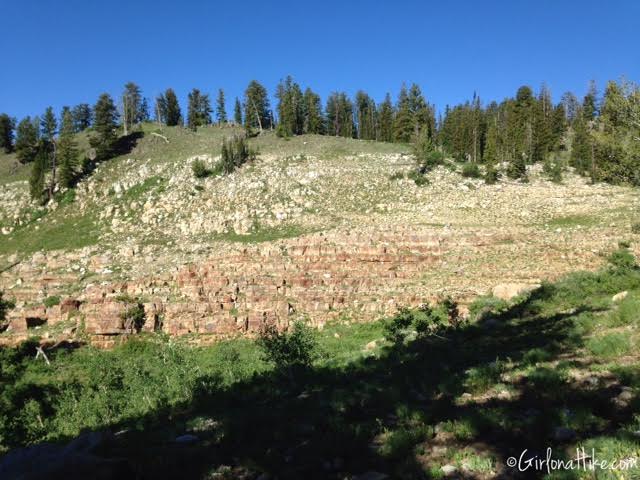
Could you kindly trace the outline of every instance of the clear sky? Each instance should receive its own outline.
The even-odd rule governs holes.
[[[118,95],[127,80],[138,82],[146,97],[153,97],[169,86],[176,90],[183,106],[188,91],[194,86],[214,96],[220,86],[227,92],[227,110],[231,113],[233,97],[240,96],[250,79],[260,80],[272,95],[277,82],[289,73],[304,87],[311,86],[324,100],[331,91],[343,90],[351,94],[362,88],[380,102],[388,90],[395,97],[402,81],[419,83],[428,100],[442,110],[445,105],[465,101],[476,91],[483,100],[504,99],[525,83],[537,89],[545,81],[557,100],[566,89],[583,95],[590,79],[596,80],[601,91],[607,79],[626,78],[640,82],[640,4],[637,0],[437,1],[352,1],[348,0],[280,1],[122,0],[0,0],[0,22],[4,47],[0,60],[0,111],[19,117],[41,113],[49,104],[57,108],[84,102],[93,104],[102,91]]]

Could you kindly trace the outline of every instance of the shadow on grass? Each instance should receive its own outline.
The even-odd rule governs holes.
[[[294,384],[272,371],[223,388],[215,376],[203,378],[194,402],[162,415],[163,421],[134,419],[143,429],[125,433],[103,453],[111,456],[128,458],[141,478],[246,478],[232,467],[267,473],[281,479],[345,478],[368,471],[384,472],[391,478],[431,478],[440,474],[433,455],[443,437],[439,424],[464,421],[470,429],[466,443],[479,445],[495,462],[497,474],[508,479],[519,475],[498,465],[526,450],[543,457],[548,446],[558,454],[574,436],[589,435],[614,429],[631,418],[629,409],[612,410],[611,399],[616,387],[574,385],[566,380],[565,367],[537,367],[530,352],[544,350],[546,361],[561,361],[582,344],[573,331],[573,319],[589,307],[546,317],[534,314],[536,301],[545,295],[544,289],[490,321],[467,326],[440,338],[430,337],[383,350],[378,357],[369,357],[340,369],[318,368],[302,373]],[[565,431],[558,428],[567,425],[566,412],[582,409],[606,420],[606,424],[586,422]],[[515,376],[506,395],[486,395],[499,381],[499,377],[486,379],[496,367],[501,375]],[[168,440],[190,431],[199,438],[193,444],[179,445]],[[519,380],[511,368],[531,363],[532,374]],[[211,476],[223,466],[231,468],[229,476]],[[541,477],[540,472],[527,472],[520,476]],[[198,419],[200,426],[194,426],[193,419]]]

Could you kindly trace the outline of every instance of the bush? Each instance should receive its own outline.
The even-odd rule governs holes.
[[[418,171],[414,170],[407,175],[408,178],[413,180],[416,185],[419,186],[427,185],[430,183],[426,176]]]
[[[468,178],[479,178],[481,177],[481,173],[479,168],[477,164],[469,162],[470,163],[465,163],[462,169],[462,176]]]
[[[4,292],[0,291],[0,333],[4,328],[4,321],[6,318],[7,311],[15,307],[15,303],[11,300],[7,300],[3,298],[3,293]]]
[[[409,335],[415,332],[419,338],[438,334],[450,328],[456,328],[461,325],[462,319],[459,312],[457,303],[450,298],[446,298],[440,303],[433,307],[429,305],[425,304],[415,309],[401,308],[395,316],[386,322],[384,327],[385,335],[385,339],[396,345],[403,344]]]
[[[631,232],[635,234],[640,234],[640,222],[636,222],[638,223],[634,223],[631,227]]]
[[[553,158],[547,158],[543,165],[543,172],[552,182],[557,183],[561,183],[562,179],[563,166],[562,162],[556,154]]]
[[[635,258],[628,248],[628,246],[621,246],[619,249],[610,254],[607,260],[610,265],[614,270],[619,271],[626,271],[633,270],[637,268],[637,264]]]
[[[211,170],[207,168],[207,167],[204,161],[200,159],[195,159],[191,165],[193,173],[196,178],[205,178],[211,175]]]
[[[490,184],[491,185],[497,183],[500,177],[500,174],[496,168],[492,166],[488,166],[485,173],[484,179],[486,184]]]
[[[288,331],[279,331],[274,324],[265,324],[260,331],[257,343],[263,354],[264,360],[275,365],[277,370],[290,376],[301,370],[309,368],[318,356],[318,349],[317,340],[314,333],[310,327],[301,321],[296,321]]]
[[[121,318],[123,321],[123,325],[126,330],[131,333],[136,332],[140,332],[146,321],[146,317],[143,304],[141,303],[139,299],[125,295],[117,297],[117,300],[125,304],[125,309],[121,314]]]
[[[393,181],[403,179],[404,177],[404,173],[400,171],[398,171],[389,176],[389,180]]]
[[[237,135],[228,139],[224,139],[221,150],[221,158],[220,163],[222,171],[227,174],[231,173],[237,168],[250,161],[256,158],[257,152],[249,148],[247,143],[245,137]]]
[[[436,149],[434,144],[425,132],[420,134],[415,140],[413,146],[413,152],[418,165],[418,173],[425,174],[438,165],[442,165],[444,161],[444,154]]]
[[[45,299],[43,303],[46,308],[50,308],[54,306],[59,305],[61,300],[59,296],[50,296]]]

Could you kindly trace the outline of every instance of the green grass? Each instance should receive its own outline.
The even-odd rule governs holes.
[[[614,357],[623,356],[629,353],[632,349],[632,343],[629,334],[623,333],[609,333],[611,334],[600,335],[589,339],[586,345],[587,349],[595,356],[609,359]]]
[[[598,217],[587,215],[576,214],[576,215],[561,216],[553,218],[546,222],[547,225],[552,228],[565,228],[588,227],[596,226],[600,224],[600,220]]]
[[[73,206],[69,206],[69,211],[64,212],[60,210],[46,215],[46,221],[34,222],[22,227],[18,228],[8,235],[0,236],[0,254],[7,254],[16,252],[24,254],[30,254],[42,250],[48,251],[53,250],[72,250],[96,244],[99,238],[101,228],[97,218],[91,215],[78,216],[72,212]]]

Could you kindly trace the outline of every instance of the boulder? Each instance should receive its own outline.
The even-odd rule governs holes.
[[[492,291],[492,295],[497,298],[507,301],[512,299],[518,296],[535,290],[540,287],[540,284],[512,283],[503,283],[495,286]]]

